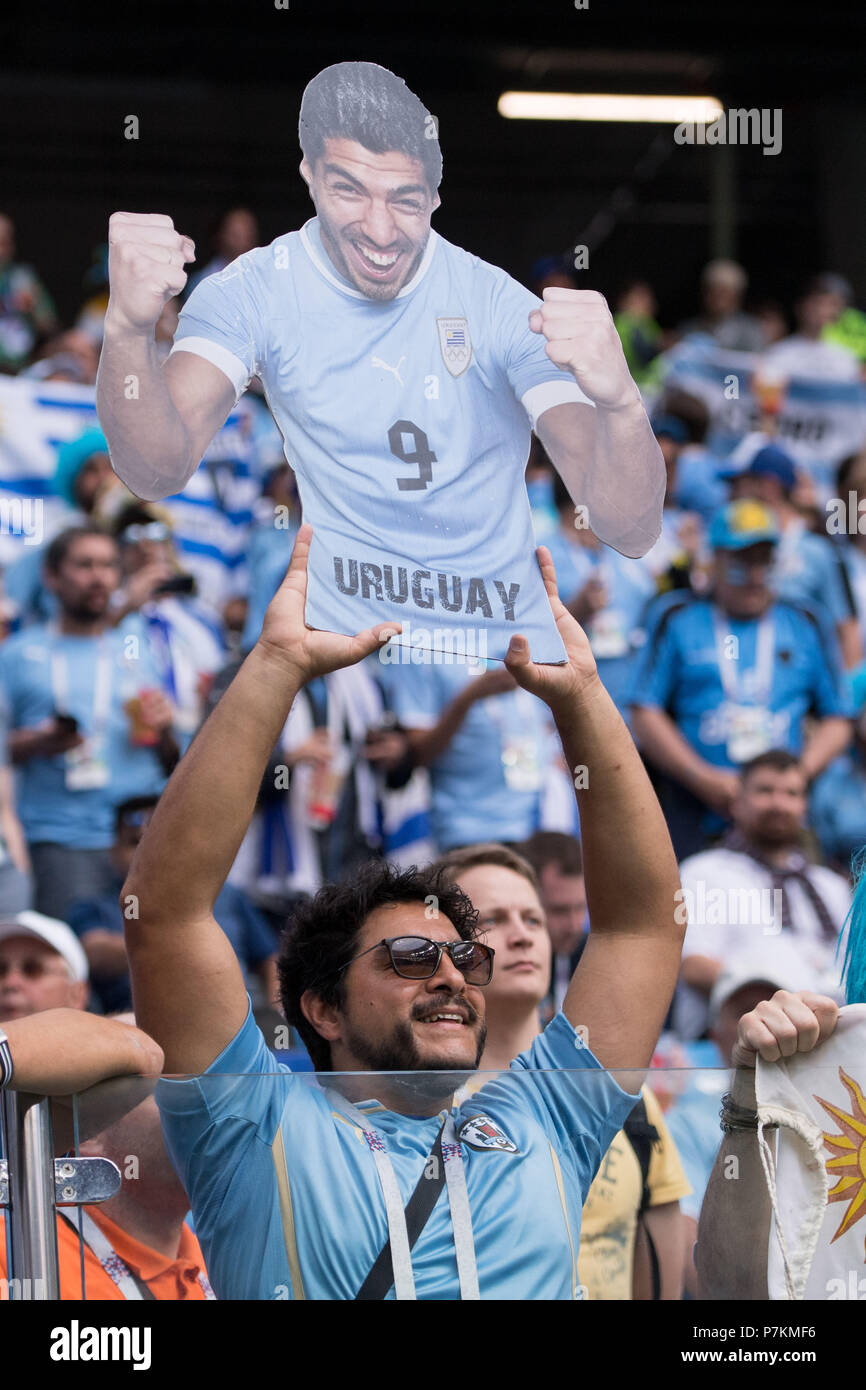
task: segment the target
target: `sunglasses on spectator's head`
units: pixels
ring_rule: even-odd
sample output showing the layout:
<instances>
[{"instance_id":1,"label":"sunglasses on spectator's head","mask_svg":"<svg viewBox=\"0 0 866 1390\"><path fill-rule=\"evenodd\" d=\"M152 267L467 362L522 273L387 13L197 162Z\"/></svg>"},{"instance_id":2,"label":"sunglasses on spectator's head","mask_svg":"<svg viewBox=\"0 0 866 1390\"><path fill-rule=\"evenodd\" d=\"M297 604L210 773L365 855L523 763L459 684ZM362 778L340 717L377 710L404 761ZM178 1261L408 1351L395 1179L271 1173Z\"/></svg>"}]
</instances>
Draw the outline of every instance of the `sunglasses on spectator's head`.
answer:
<instances>
[{"instance_id":1,"label":"sunglasses on spectator's head","mask_svg":"<svg viewBox=\"0 0 866 1390\"><path fill-rule=\"evenodd\" d=\"M454 966L461 972L468 983L481 986L487 985L492 977L494 950L479 941L465 940L437 942L422 936L402 936L383 940L348 960L336 973L340 973L356 960L383 946L387 949L391 966L398 975L404 978L418 980L430 978L436 974L440 964L443 951L447 951Z\"/></svg>"}]
</instances>

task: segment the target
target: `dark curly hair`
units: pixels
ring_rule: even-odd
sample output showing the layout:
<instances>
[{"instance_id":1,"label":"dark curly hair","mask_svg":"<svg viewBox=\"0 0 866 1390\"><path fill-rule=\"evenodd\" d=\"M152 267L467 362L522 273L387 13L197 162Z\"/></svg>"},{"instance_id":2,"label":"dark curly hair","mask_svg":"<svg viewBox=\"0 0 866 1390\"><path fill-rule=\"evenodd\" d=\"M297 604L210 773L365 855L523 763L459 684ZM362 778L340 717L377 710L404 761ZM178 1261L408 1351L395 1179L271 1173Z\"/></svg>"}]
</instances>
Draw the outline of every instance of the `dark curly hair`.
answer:
<instances>
[{"instance_id":1,"label":"dark curly hair","mask_svg":"<svg viewBox=\"0 0 866 1390\"><path fill-rule=\"evenodd\" d=\"M296 1029L306 1047L317 1071L330 1069L330 1046L304 1016L299 1002L308 989L326 1003L343 1008L346 995L346 972L339 969L353 957L362 927L372 911L389 904L435 901L437 912L451 923L462 940L476 937L478 915L467 896L433 868L400 870L385 862L375 860L363 865L349 882L325 885L314 897L297 905L283 934L277 963L282 1007L287 1022Z\"/></svg>"},{"instance_id":2,"label":"dark curly hair","mask_svg":"<svg viewBox=\"0 0 866 1390\"><path fill-rule=\"evenodd\" d=\"M327 137L350 138L377 155L397 150L418 161L423 165L431 193L438 188L442 175L442 157L435 120L403 80L387 69L371 62L343 62L324 69L308 83L302 98L299 123L299 140L303 153L312 166L323 153Z\"/></svg>"}]
</instances>

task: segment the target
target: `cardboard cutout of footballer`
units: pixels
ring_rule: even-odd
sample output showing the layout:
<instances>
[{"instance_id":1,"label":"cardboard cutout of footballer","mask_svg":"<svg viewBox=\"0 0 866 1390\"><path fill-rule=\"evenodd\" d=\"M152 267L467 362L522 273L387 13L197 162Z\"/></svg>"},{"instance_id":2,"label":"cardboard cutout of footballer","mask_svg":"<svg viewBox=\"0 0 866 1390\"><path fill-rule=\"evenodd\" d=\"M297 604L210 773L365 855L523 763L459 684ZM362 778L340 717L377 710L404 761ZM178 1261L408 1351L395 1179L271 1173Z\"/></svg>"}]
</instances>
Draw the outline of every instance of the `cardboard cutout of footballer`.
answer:
<instances>
[{"instance_id":1,"label":"cardboard cutout of footballer","mask_svg":"<svg viewBox=\"0 0 866 1390\"><path fill-rule=\"evenodd\" d=\"M111 294L98 385L98 408L116 472L136 494L153 500L178 491L195 470L210 440L253 376L259 377L297 477L305 521L313 525L306 618L310 626L349 634L391 619L403 626L402 644L503 657L514 632L526 636L535 661L561 663L565 654L537 568L524 472L533 427L576 502L576 521L628 556L644 555L659 534L665 480L663 463L604 299L597 292L550 288L541 302L501 270L447 242L431 228L443 168L436 121L400 78L375 64L355 62L328 67L307 84L300 111L301 170L317 214L302 227L241 256L220 273L199 282L183 309L171 353L162 368L154 352L153 327L167 298L182 291L195 248L166 215L114 213L109 229Z\"/></svg>"}]
</instances>

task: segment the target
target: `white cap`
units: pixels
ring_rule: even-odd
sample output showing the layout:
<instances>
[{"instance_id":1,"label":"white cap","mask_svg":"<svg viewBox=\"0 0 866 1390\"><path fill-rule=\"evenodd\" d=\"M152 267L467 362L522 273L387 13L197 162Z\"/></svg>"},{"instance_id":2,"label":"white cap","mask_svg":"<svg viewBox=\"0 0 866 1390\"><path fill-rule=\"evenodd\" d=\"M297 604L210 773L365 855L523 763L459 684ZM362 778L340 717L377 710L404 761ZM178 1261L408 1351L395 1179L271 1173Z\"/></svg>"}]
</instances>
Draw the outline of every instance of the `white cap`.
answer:
<instances>
[{"instance_id":1,"label":"white cap","mask_svg":"<svg viewBox=\"0 0 866 1390\"><path fill-rule=\"evenodd\" d=\"M728 957L715 983L709 997L709 1019L714 1022L726 1001L746 985L761 982L771 985L773 989L793 992L819 988L822 982L818 978L818 972L806 962L794 943L784 935Z\"/></svg>"},{"instance_id":2,"label":"white cap","mask_svg":"<svg viewBox=\"0 0 866 1390\"><path fill-rule=\"evenodd\" d=\"M43 941L61 956L69 967L74 981L85 982L89 975L89 966L84 950L75 934L66 923L34 911L26 910L8 918L0 919L0 941L14 937L29 936Z\"/></svg>"}]
</instances>

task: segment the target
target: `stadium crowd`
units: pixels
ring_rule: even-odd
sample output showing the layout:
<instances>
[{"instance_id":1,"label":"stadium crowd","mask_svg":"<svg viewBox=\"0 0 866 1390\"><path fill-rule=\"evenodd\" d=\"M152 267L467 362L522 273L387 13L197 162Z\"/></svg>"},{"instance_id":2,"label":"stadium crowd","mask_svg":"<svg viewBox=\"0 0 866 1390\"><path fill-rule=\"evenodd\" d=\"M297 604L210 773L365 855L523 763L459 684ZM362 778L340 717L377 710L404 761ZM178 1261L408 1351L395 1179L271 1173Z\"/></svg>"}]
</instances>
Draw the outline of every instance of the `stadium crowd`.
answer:
<instances>
[{"instance_id":1,"label":"stadium crowd","mask_svg":"<svg viewBox=\"0 0 866 1390\"><path fill-rule=\"evenodd\" d=\"M630 729L654 783L679 861L684 942L677 991L655 1057L660 1085L648 1084L603 1158L583 1211L578 1278L590 1299L696 1297L693 1242L719 1139L718 1108L741 1016L778 990L812 990L842 1001L838 944L852 900L852 859L866 842L866 542L858 528L828 528L831 493L856 515L866 492L866 446L812 468L778 428L786 387L793 378L852 387L866 373L866 319L840 275L816 274L791 308L749 297L745 270L717 260L701 274L698 315L676 328L660 326L652 284L634 281L614 299L615 323L667 465L662 536L645 557L632 560L599 543L535 437L525 474L537 541L551 551L561 600L586 633L601 680ZM136 918L136 900L122 886L168 780L258 639L302 521L291 468L255 380L243 400L244 457L209 463L196 495L199 513L232 525L232 563L223 565L178 498L151 504L131 495L112 470L105 437L95 423L57 448L51 529L38 547L21 544L4 565L0 665L0 1027L59 1009L134 1020L124 925ZM260 785L253 816L214 908L270 1046L296 1069L312 1066L297 1028L288 1031L276 1005L280 934L323 886L343 883L382 860L400 870L433 864L471 899L498 963L486 994L488 1033L481 1069L504 1069L557 1013L594 926L588 915L574 769L565 756L550 708L483 651L404 660L395 646L305 683L291 707ZM147 1154L146 1179L86 1215L88 1297L212 1298L200 1245L184 1221L188 1200L164 1149L153 1099L87 1140L86 1153ZM107 298L107 247L96 249L80 314L64 327L39 274L18 256L11 217L0 216L0 372L21 382L95 384ZM683 387L677 367L688 350L748 354L755 411L733 448L719 449L707 400ZM191 276L187 290L259 243L255 214L237 207L220 217L208 262ZM60 1221L63 1296L79 1297L77 1230ZM532 268L532 289L578 286L568 261L551 255ZM156 329L167 353L181 304L170 300ZM677 1085L664 1068L716 1068ZM120 1277L106 1273L106 1250L119 1256ZM14 469L0 433L0 472Z\"/></svg>"}]
</instances>

